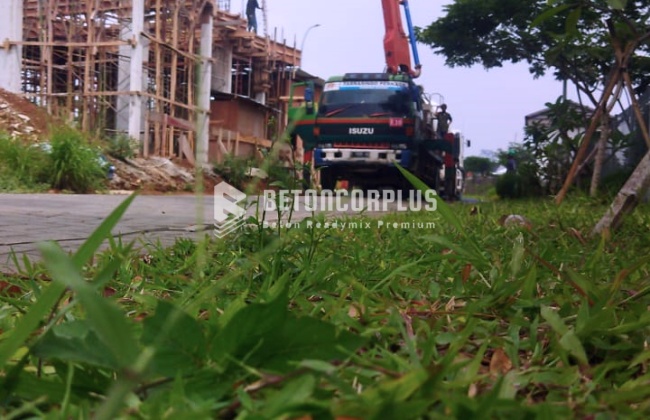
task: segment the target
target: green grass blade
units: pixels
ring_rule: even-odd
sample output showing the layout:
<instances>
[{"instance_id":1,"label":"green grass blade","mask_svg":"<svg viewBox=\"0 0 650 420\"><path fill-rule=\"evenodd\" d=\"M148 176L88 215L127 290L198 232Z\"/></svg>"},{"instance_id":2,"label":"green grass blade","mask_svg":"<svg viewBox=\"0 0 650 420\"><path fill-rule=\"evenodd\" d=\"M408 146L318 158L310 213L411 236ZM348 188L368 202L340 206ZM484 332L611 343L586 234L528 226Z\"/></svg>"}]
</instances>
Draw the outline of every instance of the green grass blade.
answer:
<instances>
[{"instance_id":1,"label":"green grass blade","mask_svg":"<svg viewBox=\"0 0 650 420\"><path fill-rule=\"evenodd\" d=\"M445 201L436 194L435 197L437 204L436 211L440 214L444 221L453 227L461 234L467 245L470 245L472 249L472 254L481 262L486 263L487 261L483 255L479 246L475 239L470 237L456 213ZM420 191L424 193L430 189L424 182L397 163L394 164L398 169L409 182Z\"/></svg>"},{"instance_id":2,"label":"green grass blade","mask_svg":"<svg viewBox=\"0 0 650 420\"><path fill-rule=\"evenodd\" d=\"M80 268L89 261L104 240L111 235L111 231L117 224L137 195L133 194L126 199L100 224L86 241L82 244L73 257L75 267Z\"/></svg>"},{"instance_id":3,"label":"green grass blade","mask_svg":"<svg viewBox=\"0 0 650 420\"><path fill-rule=\"evenodd\" d=\"M39 325L41 321L51 310L65 290L65 283L53 282L42 294L26 315L18 321L10 336L0 344L0 368L2 368L21 346L23 346L31 334ZM118 206L100 225L78 250L73 257L74 266L78 269L88 262L106 237L110 236L112 230L118 222L134 199L136 195L131 195Z\"/></svg>"},{"instance_id":4,"label":"green grass blade","mask_svg":"<svg viewBox=\"0 0 650 420\"><path fill-rule=\"evenodd\" d=\"M98 294L93 286L85 281L79 272L74 263L57 244L47 243L40 246L46 265L52 275L54 281L71 288L74 292L86 311L88 321L95 329L100 338L112 352L116 359L124 366L130 366L137 358L139 351L136 341L131 332L131 328L119 308L115 306Z\"/></svg>"},{"instance_id":5,"label":"green grass blade","mask_svg":"<svg viewBox=\"0 0 650 420\"><path fill-rule=\"evenodd\" d=\"M0 344L0 369L4 369L4 367L11 357L17 352L20 347L24 346L29 337L51 310L65 290L65 285L57 283L52 283L41 295L26 314L21 318L17 322L9 337Z\"/></svg>"},{"instance_id":6,"label":"green grass blade","mask_svg":"<svg viewBox=\"0 0 650 420\"><path fill-rule=\"evenodd\" d=\"M461 232L463 231L463 227L461 221L447 204L436 194L437 210L441 215L445 221ZM422 181L417 177L397 163L394 164L398 169L409 182L420 191L423 193L431 189Z\"/></svg>"}]
</instances>

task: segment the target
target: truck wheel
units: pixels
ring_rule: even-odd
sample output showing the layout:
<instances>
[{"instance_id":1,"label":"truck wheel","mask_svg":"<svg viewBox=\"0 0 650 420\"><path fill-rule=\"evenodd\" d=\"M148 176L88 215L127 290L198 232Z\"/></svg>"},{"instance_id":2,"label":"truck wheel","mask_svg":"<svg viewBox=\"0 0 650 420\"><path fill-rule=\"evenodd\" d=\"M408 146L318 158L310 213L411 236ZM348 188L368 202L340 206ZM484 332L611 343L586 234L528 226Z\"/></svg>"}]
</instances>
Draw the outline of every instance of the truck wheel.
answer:
<instances>
[{"instance_id":1,"label":"truck wheel","mask_svg":"<svg viewBox=\"0 0 650 420\"><path fill-rule=\"evenodd\" d=\"M320 181L321 189L326 190L334 190L336 185L336 179L333 172L332 168L326 167L322 167L320 170Z\"/></svg>"}]
</instances>

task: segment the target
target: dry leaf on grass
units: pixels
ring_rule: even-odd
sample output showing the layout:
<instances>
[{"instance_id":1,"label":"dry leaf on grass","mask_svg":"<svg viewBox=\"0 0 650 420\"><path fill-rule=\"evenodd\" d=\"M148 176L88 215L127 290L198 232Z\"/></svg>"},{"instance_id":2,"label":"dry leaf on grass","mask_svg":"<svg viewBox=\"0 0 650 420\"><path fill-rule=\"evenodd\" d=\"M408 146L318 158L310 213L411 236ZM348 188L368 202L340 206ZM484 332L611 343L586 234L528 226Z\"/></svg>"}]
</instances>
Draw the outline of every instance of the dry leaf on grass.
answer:
<instances>
[{"instance_id":1,"label":"dry leaf on grass","mask_svg":"<svg viewBox=\"0 0 650 420\"><path fill-rule=\"evenodd\" d=\"M505 352L502 348L497 348L494 352L491 358L489 368L490 374L495 375L503 375L512 369L512 362Z\"/></svg>"}]
</instances>

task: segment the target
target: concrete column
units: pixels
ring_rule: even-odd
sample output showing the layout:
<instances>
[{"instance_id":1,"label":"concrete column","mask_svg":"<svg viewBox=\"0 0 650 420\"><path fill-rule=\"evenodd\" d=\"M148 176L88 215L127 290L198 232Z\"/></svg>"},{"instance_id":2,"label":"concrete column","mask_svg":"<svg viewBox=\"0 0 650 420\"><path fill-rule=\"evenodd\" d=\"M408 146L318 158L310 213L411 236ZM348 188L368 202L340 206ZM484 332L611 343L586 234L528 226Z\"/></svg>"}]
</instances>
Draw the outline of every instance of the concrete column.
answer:
<instances>
[{"instance_id":1,"label":"concrete column","mask_svg":"<svg viewBox=\"0 0 650 420\"><path fill-rule=\"evenodd\" d=\"M118 71L117 92L128 92L130 89L130 82L131 56L133 48L129 45L120 45L119 50ZM130 97L126 95L117 95L116 102L116 131L127 134L129 125L129 107ZM129 40L133 38L133 33L129 24L121 29L120 40Z\"/></svg>"},{"instance_id":2,"label":"concrete column","mask_svg":"<svg viewBox=\"0 0 650 420\"><path fill-rule=\"evenodd\" d=\"M224 45L219 46L215 45L213 50L212 59L213 57L212 72L212 90L215 91L227 93L232 93L232 72L233 54L231 45L224 43Z\"/></svg>"},{"instance_id":3,"label":"concrete column","mask_svg":"<svg viewBox=\"0 0 650 420\"><path fill-rule=\"evenodd\" d=\"M22 92L22 85L21 81L22 75L22 47L18 46L9 46L8 42L20 42L23 38L23 0L3 0L3 10L0 14L0 87L10 92L18 94Z\"/></svg>"},{"instance_id":4,"label":"concrete column","mask_svg":"<svg viewBox=\"0 0 650 420\"><path fill-rule=\"evenodd\" d=\"M200 50L201 61L199 65L199 76L197 81L196 92L198 110L196 116L196 124L197 138L195 143L196 165L204 165L208 163L209 131L209 117L212 79L212 66L210 62L212 55L213 47L212 43L213 37L213 17L211 7L206 7L201 16L201 27Z\"/></svg>"},{"instance_id":5,"label":"concrete column","mask_svg":"<svg viewBox=\"0 0 650 420\"><path fill-rule=\"evenodd\" d=\"M143 103L141 93L143 89L143 71L144 45L142 33L144 30L144 0L132 0L132 28L134 43L132 50L130 65L130 89L128 133L131 138L141 140L142 122L143 113L142 108Z\"/></svg>"},{"instance_id":6,"label":"concrete column","mask_svg":"<svg viewBox=\"0 0 650 420\"><path fill-rule=\"evenodd\" d=\"M118 73L117 88L117 92L129 92L131 89L131 74L132 56L134 49L131 45L121 45L119 49ZM115 128L117 132L127 134L129 131L130 107L131 95L123 94L116 97L116 124ZM122 28L120 34L120 40L131 41L135 37L130 24ZM142 37L143 51L143 63L147 63L150 43L148 39ZM148 82L148 72L142 70L142 86L146 86ZM141 121L141 126L144 126L144 114Z\"/></svg>"}]
</instances>

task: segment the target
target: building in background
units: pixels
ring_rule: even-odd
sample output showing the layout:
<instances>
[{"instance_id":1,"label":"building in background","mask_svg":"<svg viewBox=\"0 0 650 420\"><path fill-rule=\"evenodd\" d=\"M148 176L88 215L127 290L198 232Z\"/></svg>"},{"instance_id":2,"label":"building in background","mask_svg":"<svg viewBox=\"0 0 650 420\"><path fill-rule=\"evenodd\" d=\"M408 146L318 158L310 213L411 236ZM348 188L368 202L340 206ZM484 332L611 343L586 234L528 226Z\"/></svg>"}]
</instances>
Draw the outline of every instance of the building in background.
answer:
<instances>
[{"instance_id":1,"label":"building in background","mask_svg":"<svg viewBox=\"0 0 650 420\"><path fill-rule=\"evenodd\" d=\"M60 118L73 121L83 130L104 136L127 135L141 141L143 155L179 156L202 163L221 158L223 151L247 153L257 147L269 147L271 142L284 127L287 109L284 100L296 72L286 70L300 67L301 53L296 47L277 37L277 30L269 34L264 15L264 33L259 35L247 31L247 22L241 14L230 13L230 0L33 0L8 0L7 12L0 16L0 38L6 40L0 52L0 65L6 70L0 78L0 88L21 94Z\"/></svg>"}]
</instances>

